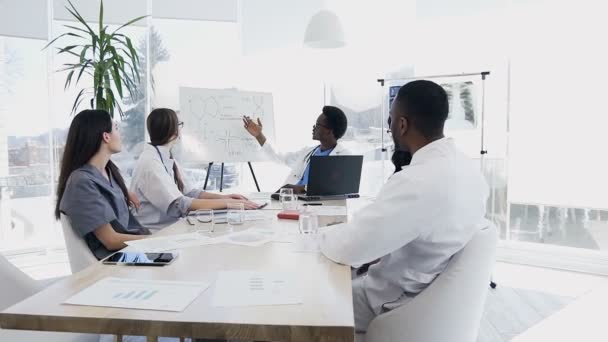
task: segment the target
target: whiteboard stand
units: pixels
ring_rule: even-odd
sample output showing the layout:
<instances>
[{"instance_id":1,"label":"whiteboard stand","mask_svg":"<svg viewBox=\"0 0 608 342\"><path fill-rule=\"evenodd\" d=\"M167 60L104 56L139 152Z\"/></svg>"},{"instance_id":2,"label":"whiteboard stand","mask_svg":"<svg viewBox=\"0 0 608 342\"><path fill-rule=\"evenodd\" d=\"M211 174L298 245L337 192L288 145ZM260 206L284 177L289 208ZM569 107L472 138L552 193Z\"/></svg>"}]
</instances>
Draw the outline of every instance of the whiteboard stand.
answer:
<instances>
[{"instance_id":1,"label":"whiteboard stand","mask_svg":"<svg viewBox=\"0 0 608 342\"><path fill-rule=\"evenodd\" d=\"M247 162L248 165L250 170L258 192L260 192L260 188L255 174L252 166L251 162ZM212 166L214 162L209 162L206 176L203 188L203 190L206 190L210 173L211 169ZM220 180L220 190L218 191L222 192L223 190L223 184L224 166L224 162L221 163Z\"/></svg>"}]
</instances>

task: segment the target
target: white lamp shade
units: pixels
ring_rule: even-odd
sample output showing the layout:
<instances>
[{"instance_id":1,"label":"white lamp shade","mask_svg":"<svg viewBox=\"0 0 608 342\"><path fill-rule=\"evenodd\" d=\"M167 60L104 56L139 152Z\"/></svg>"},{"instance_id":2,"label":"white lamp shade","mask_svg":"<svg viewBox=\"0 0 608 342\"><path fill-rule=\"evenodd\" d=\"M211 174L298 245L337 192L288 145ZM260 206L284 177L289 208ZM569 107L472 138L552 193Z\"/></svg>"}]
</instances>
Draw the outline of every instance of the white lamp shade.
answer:
<instances>
[{"instance_id":1,"label":"white lamp shade","mask_svg":"<svg viewBox=\"0 0 608 342\"><path fill-rule=\"evenodd\" d=\"M325 49L339 48L345 46L345 37L342 25L337 15L331 11L325 10L321 10L313 16L309 22L305 33L304 42L305 45L312 48Z\"/></svg>"}]
</instances>

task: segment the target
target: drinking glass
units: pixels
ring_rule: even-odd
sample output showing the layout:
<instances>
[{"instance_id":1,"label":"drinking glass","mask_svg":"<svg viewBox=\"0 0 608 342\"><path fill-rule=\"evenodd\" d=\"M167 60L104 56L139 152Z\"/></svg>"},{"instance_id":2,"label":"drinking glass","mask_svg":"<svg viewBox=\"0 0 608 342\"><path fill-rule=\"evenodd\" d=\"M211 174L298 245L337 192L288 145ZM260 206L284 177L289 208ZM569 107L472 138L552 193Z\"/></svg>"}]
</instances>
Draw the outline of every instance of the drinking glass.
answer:
<instances>
[{"instance_id":1,"label":"drinking glass","mask_svg":"<svg viewBox=\"0 0 608 342\"><path fill-rule=\"evenodd\" d=\"M318 222L318 217L315 213L310 210L302 210L299 214L299 230L301 234L317 234L319 229Z\"/></svg>"},{"instance_id":2,"label":"drinking glass","mask_svg":"<svg viewBox=\"0 0 608 342\"><path fill-rule=\"evenodd\" d=\"M234 226L241 225L244 223L244 203L229 203L227 206L227 218L228 230L233 231Z\"/></svg>"},{"instance_id":3,"label":"drinking glass","mask_svg":"<svg viewBox=\"0 0 608 342\"><path fill-rule=\"evenodd\" d=\"M280 198L283 210L296 210L297 208L297 199L295 195L294 194L293 189L287 188L283 188L281 189L280 190Z\"/></svg>"},{"instance_id":4,"label":"drinking glass","mask_svg":"<svg viewBox=\"0 0 608 342\"><path fill-rule=\"evenodd\" d=\"M195 211L195 214L198 222L197 227L197 232L213 232L215 223L214 216L214 211L210 209L203 209Z\"/></svg>"}]
</instances>

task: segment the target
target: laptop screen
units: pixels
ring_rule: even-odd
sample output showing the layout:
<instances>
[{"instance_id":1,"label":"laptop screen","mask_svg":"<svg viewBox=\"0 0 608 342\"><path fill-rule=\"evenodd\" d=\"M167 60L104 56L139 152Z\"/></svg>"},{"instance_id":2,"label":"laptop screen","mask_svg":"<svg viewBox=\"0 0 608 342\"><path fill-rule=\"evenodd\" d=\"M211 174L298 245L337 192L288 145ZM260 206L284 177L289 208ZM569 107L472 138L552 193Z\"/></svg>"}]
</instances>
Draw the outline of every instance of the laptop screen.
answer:
<instances>
[{"instance_id":1,"label":"laptop screen","mask_svg":"<svg viewBox=\"0 0 608 342\"><path fill-rule=\"evenodd\" d=\"M325 196L338 195L357 194L359 190L362 166L363 156L359 155L350 155L346 156L314 156L310 158L310 164L309 179L307 189L307 196Z\"/></svg>"}]
</instances>

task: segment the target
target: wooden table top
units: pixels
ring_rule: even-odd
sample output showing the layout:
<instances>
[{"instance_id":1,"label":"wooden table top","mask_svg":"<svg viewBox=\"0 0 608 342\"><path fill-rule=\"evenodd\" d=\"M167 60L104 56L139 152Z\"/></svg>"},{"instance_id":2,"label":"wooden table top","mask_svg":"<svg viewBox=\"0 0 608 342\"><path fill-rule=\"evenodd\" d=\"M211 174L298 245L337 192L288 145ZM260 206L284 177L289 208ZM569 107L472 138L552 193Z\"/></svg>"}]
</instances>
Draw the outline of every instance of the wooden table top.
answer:
<instances>
[{"instance_id":1,"label":"wooden table top","mask_svg":"<svg viewBox=\"0 0 608 342\"><path fill-rule=\"evenodd\" d=\"M223 244L194 247L181 250L178 259L171 265L164 267L139 267L103 265L99 263L64 279L46 289L0 313L0 326L5 329L15 329L129 335L206 338L215 338L269 341L354 341L354 323L350 268L334 263L319 253L302 253L293 251L291 244L273 242L257 247L249 247ZM182 312L172 312L68 305L62 303L78 292L105 277L140 279L192 281L209 281L213 284ZM294 273L304 289L302 304L295 305L241 307L213 307L212 302L218 272L229 270L260 271L281 271ZM266 210L269 220L246 222L241 229L253 226L297 231L297 221L277 220L276 211ZM194 229L183 220L160 232L161 235L190 232ZM222 234L225 225L216 225L217 234ZM340 204L334 201L330 205Z\"/></svg>"}]
</instances>

